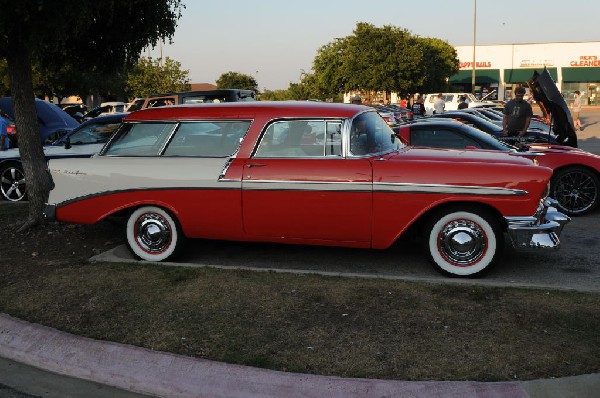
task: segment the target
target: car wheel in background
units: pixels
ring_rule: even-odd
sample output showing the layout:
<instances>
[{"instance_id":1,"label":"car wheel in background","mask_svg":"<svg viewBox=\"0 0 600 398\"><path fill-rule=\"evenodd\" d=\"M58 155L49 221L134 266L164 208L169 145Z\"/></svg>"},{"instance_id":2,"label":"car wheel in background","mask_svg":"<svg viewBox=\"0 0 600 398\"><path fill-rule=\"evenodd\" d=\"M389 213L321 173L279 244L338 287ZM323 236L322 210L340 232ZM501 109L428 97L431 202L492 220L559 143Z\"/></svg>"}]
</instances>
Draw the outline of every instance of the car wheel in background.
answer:
<instances>
[{"instance_id":1,"label":"car wheel in background","mask_svg":"<svg viewBox=\"0 0 600 398\"><path fill-rule=\"evenodd\" d=\"M571 216L580 216L588 213L596 207L600 199L600 181L594 172L582 167L574 166L557 171L554 175L551 181L551 187L550 196L554 199L558 201L560 211Z\"/></svg>"},{"instance_id":2,"label":"car wheel in background","mask_svg":"<svg viewBox=\"0 0 600 398\"><path fill-rule=\"evenodd\" d=\"M3 199L16 202L26 199L26 187L25 176L21 165L17 164L8 164L0 167L0 192Z\"/></svg>"},{"instance_id":3,"label":"car wheel in background","mask_svg":"<svg viewBox=\"0 0 600 398\"><path fill-rule=\"evenodd\" d=\"M145 206L137 209L130 216L127 223L126 230L127 240L130 251L138 258L148 261L161 261L174 259L182 252L185 241L185 237L175 219L168 212L161 208L152 206Z\"/></svg>"},{"instance_id":4,"label":"car wheel in background","mask_svg":"<svg viewBox=\"0 0 600 398\"><path fill-rule=\"evenodd\" d=\"M425 228L424 243L425 249L436 270L444 275L456 277L471 277L478 276L489 270L496 256L498 250L503 244L503 235L496 221L488 212L454 209L440 212L429 218Z\"/></svg>"}]
</instances>

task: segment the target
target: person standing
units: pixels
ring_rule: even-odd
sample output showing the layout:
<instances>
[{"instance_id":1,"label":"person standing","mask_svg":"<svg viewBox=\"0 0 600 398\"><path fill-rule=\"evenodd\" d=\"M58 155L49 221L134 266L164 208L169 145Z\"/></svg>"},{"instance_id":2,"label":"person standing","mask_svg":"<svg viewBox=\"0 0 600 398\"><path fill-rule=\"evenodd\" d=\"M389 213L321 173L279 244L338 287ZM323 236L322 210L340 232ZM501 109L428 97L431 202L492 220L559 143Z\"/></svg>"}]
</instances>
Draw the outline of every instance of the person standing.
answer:
<instances>
[{"instance_id":1,"label":"person standing","mask_svg":"<svg viewBox=\"0 0 600 398\"><path fill-rule=\"evenodd\" d=\"M441 93L439 93L434 103L434 113L436 114L440 114L444 113L445 107L445 102L443 98L443 94Z\"/></svg>"},{"instance_id":2,"label":"person standing","mask_svg":"<svg viewBox=\"0 0 600 398\"><path fill-rule=\"evenodd\" d=\"M425 107L423 103L423 98L421 97L420 96L412 106L413 117L414 116L424 116L425 114Z\"/></svg>"},{"instance_id":3,"label":"person standing","mask_svg":"<svg viewBox=\"0 0 600 398\"><path fill-rule=\"evenodd\" d=\"M517 136L520 137L525 137L533 114L531 106L528 102L523 99L526 91L524 87L517 87L515 90L515 98L506 103L503 110L504 115L503 118L503 135L513 137Z\"/></svg>"},{"instance_id":4,"label":"person standing","mask_svg":"<svg viewBox=\"0 0 600 398\"><path fill-rule=\"evenodd\" d=\"M5 150L10 148L10 140L8 136L7 127L8 129L8 123L6 119L4 117L0 116L0 150Z\"/></svg>"},{"instance_id":5,"label":"person standing","mask_svg":"<svg viewBox=\"0 0 600 398\"><path fill-rule=\"evenodd\" d=\"M461 96L460 99L460 101L458 105L457 109L461 110L462 109L468 108L468 103L466 101L466 96Z\"/></svg>"},{"instance_id":6,"label":"person standing","mask_svg":"<svg viewBox=\"0 0 600 398\"><path fill-rule=\"evenodd\" d=\"M574 93L574 101L572 105L572 110L574 125L576 131L578 127L582 132L585 128L583 127L579 117L581 110L581 96L580 91L576 90Z\"/></svg>"}]
</instances>

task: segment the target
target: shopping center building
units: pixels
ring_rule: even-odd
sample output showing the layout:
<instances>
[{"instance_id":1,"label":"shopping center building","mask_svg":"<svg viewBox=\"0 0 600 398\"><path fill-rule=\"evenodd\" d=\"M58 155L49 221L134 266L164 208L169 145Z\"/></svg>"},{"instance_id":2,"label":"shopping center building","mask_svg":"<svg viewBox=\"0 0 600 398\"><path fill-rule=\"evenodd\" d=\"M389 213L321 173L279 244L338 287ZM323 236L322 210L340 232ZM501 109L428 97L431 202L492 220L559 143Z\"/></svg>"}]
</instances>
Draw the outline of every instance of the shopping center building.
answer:
<instances>
[{"instance_id":1,"label":"shopping center building","mask_svg":"<svg viewBox=\"0 0 600 398\"><path fill-rule=\"evenodd\" d=\"M478 96L487 94L496 90L497 99L506 100L511 99L515 88L522 84L526 87L526 81L532 78L534 70L541 71L547 68L567 102L573 101L573 92L579 89L585 104L594 105L600 105L600 41L593 42L535 43L520 44L475 45L475 92ZM473 54L473 46L455 46L460 63L460 69L458 73L450 77L449 82L456 91L472 92Z\"/></svg>"}]
</instances>

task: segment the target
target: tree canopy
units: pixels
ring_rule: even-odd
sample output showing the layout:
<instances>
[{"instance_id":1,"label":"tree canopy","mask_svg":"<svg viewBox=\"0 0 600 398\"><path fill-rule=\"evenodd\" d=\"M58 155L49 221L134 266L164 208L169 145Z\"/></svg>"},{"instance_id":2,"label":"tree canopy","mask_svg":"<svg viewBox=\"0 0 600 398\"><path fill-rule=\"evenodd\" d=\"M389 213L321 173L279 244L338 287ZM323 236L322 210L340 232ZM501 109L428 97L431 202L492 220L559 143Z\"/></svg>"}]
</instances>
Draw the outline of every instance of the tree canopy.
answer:
<instances>
[{"instance_id":1,"label":"tree canopy","mask_svg":"<svg viewBox=\"0 0 600 398\"><path fill-rule=\"evenodd\" d=\"M224 73L217 79L216 84L219 89L242 89L253 90L258 92L258 84L255 78L249 75L240 73L238 72L230 71L225 73Z\"/></svg>"},{"instance_id":2,"label":"tree canopy","mask_svg":"<svg viewBox=\"0 0 600 398\"><path fill-rule=\"evenodd\" d=\"M48 173L42 145L39 136L34 98L32 64L52 66L52 70L58 70L63 65L76 65L79 70L97 73L114 73L135 62L145 47L157 45L158 41L172 38L183 7L180 0L135 0L121 1L63 0L59 2L48 0L22 1L0 0L0 59L6 58L17 129L19 136L19 148L27 183L29 202L29 219L24 227L37 224L42 220L42 210L53 183Z\"/></svg>"},{"instance_id":3,"label":"tree canopy","mask_svg":"<svg viewBox=\"0 0 600 398\"><path fill-rule=\"evenodd\" d=\"M126 84L126 93L129 98L147 97L153 94L170 92L187 91L190 89L189 70L181 70L181 63L168 57L165 58L164 62L159 58L154 59L150 58L142 57L128 73Z\"/></svg>"},{"instance_id":4,"label":"tree canopy","mask_svg":"<svg viewBox=\"0 0 600 398\"><path fill-rule=\"evenodd\" d=\"M338 38L319 48L313 62L313 75L310 84L315 86L313 90L332 97L340 93L355 90L397 92L403 95L418 92L437 91L445 87L447 79L458 71L458 60L455 49L447 43L438 39L421 38L413 35L405 29L392 26L375 27L371 24L359 22L352 35L342 38Z\"/></svg>"}]
</instances>

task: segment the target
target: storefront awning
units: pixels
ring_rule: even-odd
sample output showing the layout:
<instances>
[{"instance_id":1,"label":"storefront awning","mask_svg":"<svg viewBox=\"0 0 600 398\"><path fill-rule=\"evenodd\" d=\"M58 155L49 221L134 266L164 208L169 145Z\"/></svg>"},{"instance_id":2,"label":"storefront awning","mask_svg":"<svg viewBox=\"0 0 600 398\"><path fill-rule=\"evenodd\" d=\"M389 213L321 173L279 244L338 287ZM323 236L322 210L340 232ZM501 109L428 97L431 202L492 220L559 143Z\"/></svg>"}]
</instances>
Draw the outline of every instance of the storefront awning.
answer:
<instances>
[{"instance_id":1,"label":"storefront awning","mask_svg":"<svg viewBox=\"0 0 600 398\"><path fill-rule=\"evenodd\" d=\"M537 70L538 74L542 72L544 68L528 68L524 69L504 69L504 83L525 83L533 77L533 73ZM550 75L554 81L558 80L557 68L547 68Z\"/></svg>"},{"instance_id":2,"label":"storefront awning","mask_svg":"<svg viewBox=\"0 0 600 398\"><path fill-rule=\"evenodd\" d=\"M600 67L562 67L562 80L565 82L600 82Z\"/></svg>"},{"instance_id":3,"label":"storefront awning","mask_svg":"<svg viewBox=\"0 0 600 398\"><path fill-rule=\"evenodd\" d=\"M500 74L499 69L476 69L475 78L476 83L498 83L500 80ZM472 70L461 70L456 74L449 78L449 84L472 84Z\"/></svg>"}]
</instances>

